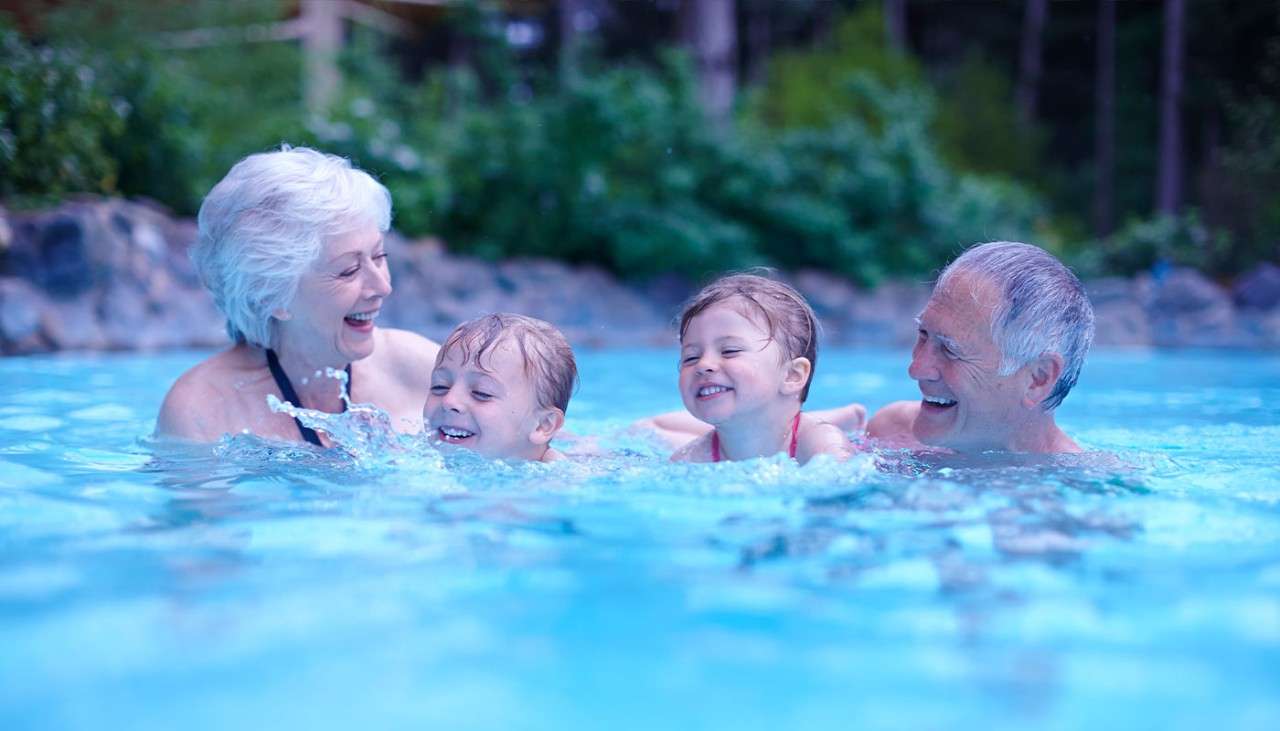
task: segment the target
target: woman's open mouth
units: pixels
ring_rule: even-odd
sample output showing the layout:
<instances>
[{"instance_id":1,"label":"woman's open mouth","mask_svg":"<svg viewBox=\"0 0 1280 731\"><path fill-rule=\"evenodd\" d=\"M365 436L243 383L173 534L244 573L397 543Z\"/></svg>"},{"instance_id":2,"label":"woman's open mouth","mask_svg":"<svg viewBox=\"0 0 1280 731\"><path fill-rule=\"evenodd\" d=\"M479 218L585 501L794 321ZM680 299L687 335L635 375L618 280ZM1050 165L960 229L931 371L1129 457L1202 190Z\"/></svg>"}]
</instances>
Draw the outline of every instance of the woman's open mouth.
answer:
<instances>
[{"instance_id":1,"label":"woman's open mouth","mask_svg":"<svg viewBox=\"0 0 1280 731\"><path fill-rule=\"evenodd\" d=\"M349 315L344 318L344 323L348 326L361 331L368 331L373 329L373 322L378 314L378 310L362 313L354 313Z\"/></svg>"}]
</instances>

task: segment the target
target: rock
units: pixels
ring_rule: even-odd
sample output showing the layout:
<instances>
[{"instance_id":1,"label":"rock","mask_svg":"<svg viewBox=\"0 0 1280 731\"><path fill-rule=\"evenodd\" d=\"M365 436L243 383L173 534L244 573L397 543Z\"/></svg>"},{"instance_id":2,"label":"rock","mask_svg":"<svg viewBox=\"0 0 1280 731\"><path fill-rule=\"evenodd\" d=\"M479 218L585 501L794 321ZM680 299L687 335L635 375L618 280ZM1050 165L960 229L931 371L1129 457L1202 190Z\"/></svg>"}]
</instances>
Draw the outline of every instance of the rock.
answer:
<instances>
[{"instance_id":1,"label":"rock","mask_svg":"<svg viewBox=\"0 0 1280 731\"><path fill-rule=\"evenodd\" d=\"M1155 345L1170 347L1198 346L1203 347L1239 346L1246 344L1236 328L1232 304L1227 292L1195 270L1183 268L1173 270L1154 285L1153 295L1148 310L1152 332L1152 340Z\"/></svg>"},{"instance_id":2,"label":"rock","mask_svg":"<svg viewBox=\"0 0 1280 731\"><path fill-rule=\"evenodd\" d=\"M1270 263L1262 263L1238 279L1232 293L1235 304L1242 309L1259 310L1271 310L1280 306L1280 266Z\"/></svg>"},{"instance_id":3,"label":"rock","mask_svg":"<svg viewBox=\"0 0 1280 731\"><path fill-rule=\"evenodd\" d=\"M47 305L45 296L31 284L23 280L10 277L0 277L0 352L9 353L17 353L43 350L47 347L41 336L41 313Z\"/></svg>"}]
</instances>

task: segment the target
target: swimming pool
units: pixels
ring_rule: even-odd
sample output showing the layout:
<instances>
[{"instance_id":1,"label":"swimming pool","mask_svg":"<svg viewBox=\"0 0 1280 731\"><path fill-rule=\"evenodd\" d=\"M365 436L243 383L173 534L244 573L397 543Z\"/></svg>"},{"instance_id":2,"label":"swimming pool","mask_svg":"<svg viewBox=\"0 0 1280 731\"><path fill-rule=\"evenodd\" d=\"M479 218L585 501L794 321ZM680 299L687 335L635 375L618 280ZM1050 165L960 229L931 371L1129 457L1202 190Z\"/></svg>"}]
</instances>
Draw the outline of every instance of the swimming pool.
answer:
<instances>
[{"instance_id":1,"label":"swimming pool","mask_svg":"<svg viewBox=\"0 0 1280 731\"><path fill-rule=\"evenodd\" d=\"M232 439L215 458L195 450L156 457L145 439L167 385L203 354L70 356L0 359L7 397L0 409L0 728L438 727L443 728L894 728L1007 727L1280 728L1280 355L1252 353L1094 353L1058 421L1083 445L1115 456L1021 462L998 468L974 460L924 464L899 454L803 468L779 460L712 466L667 465L642 441L619 432L632 418L678 406L673 352L582 353L583 385L570 407L569 429L604 435L624 455L572 464L509 467L411 449L355 458ZM898 351L824 352L810 402L823 408L855 396L872 407L915 393Z\"/></svg>"}]
</instances>

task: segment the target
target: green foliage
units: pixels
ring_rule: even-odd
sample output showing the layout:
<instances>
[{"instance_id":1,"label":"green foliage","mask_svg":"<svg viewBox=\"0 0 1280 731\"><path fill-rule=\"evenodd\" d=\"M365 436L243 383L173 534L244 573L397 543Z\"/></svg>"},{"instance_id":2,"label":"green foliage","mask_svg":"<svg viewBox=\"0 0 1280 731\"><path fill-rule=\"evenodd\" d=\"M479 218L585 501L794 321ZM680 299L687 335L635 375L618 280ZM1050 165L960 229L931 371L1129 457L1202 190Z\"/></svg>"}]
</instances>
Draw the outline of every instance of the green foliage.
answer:
<instances>
[{"instance_id":1,"label":"green foliage","mask_svg":"<svg viewBox=\"0 0 1280 731\"><path fill-rule=\"evenodd\" d=\"M0 25L0 196L38 200L77 191L109 193L117 190L118 162L109 152L110 140L124 128L124 114L97 82L97 69L85 54L70 48L34 48L15 32Z\"/></svg>"},{"instance_id":2,"label":"green foliage","mask_svg":"<svg viewBox=\"0 0 1280 731\"><path fill-rule=\"evenodd\" d=\"M1132 219L1118 231L1097 246L1082 253L1075 263L1082 272L1093 275L1108 273L1129 275L1148 270L1160 263L1193 267L1209 272L1221 273L1232 248L1231 236L1223 231L1211 229L1203 223L1197 211L1191 210L1179 216L1157 216L1147 219Z\"/></svg>"},{"instance_id":3,"label":"green foliage","mask_svg":"<svg viewBox=\"0 0 1280 731\"><path fill-rule=\"evenodd\" d=\"M947 162L959 169L993 175L1004 175L1028 182L1042 180L1039 150L1043 133L1038 127L1024 123L1018 117L1009 75L989 63L980 53L970 52L950 77L943 80L940 109L932 128Z\"/></svg>"},{"instance_id":4,"label":"green foliage","mask_svg":"<svg viewBox=\"0 0 1280 731\"><path fill-rule=\"evenodd\" d=\"M995 238L1033 238L1043 227L1043 211L1035 196L1006 181L950 172L930 138L933 98L910 89L893 90L864 74L849 77L845 95L878 123L849 119L824 130L774 130L745 121L739 130L718 131L702 117L689 65L680 55L667 55L657 70L634 66L590 70L590 65L557 84L532 79L528 93L490 97L470 71L438 75L412 90L384 88L384 75L370 70L349 74L352 86L335 122L315 128L317 145L346 154L381 177L397 201L397 226L408 234L438 233L455 249L489 257L542 256L601 264L624 275L641 277L675 270L695 277L756 264L823 268L870 284L889 274L926 274L965 244Z\"/></svg>"}]
</instances>

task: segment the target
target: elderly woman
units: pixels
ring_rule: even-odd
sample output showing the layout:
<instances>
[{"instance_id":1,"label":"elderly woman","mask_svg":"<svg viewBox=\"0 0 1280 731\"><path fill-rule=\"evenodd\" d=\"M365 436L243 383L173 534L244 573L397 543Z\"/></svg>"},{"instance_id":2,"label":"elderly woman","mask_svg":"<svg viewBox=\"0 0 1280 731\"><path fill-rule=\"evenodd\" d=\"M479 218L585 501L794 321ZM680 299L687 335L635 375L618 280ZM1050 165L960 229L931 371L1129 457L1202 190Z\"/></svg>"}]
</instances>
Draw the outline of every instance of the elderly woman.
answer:
<instances>
[{"instance_id":1,"label":"elderly woman","mask_svg":"<svg viewBox=\"0 0 1280 731\"><path fill-rule=\"evenodd\" d=\"M210 442L225 434L248 433L275 439L327 445L327 438L285 414L273 412L266 403L269 394L308 409L337 413L345 409L339 380L326 374L346 371L352 401L371 403L388 412L397 431L419 432L437 344L412 333L375 327L378 312L392 290L383 238L391 223L390 193L365 172L353 168L345 159L308 149L286 147L279 151L252 155L237 163L206 197L198 214L198 239L191 252L197 271L226 318L233 346L201 362L181 376L165 398L157 422L157 435Z\"/></svg>"}]
</instances>

